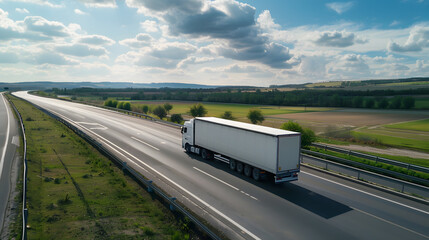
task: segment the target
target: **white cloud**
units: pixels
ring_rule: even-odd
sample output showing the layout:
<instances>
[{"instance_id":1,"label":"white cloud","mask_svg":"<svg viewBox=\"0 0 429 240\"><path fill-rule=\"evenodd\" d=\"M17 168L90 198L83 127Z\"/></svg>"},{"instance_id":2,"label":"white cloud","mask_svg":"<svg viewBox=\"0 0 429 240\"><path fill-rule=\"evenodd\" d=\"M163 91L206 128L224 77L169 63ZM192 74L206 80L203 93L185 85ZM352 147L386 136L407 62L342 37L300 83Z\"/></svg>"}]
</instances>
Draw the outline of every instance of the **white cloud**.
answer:
<instances>
[{"instance_id":1,"label":"white cloud","mask_svg":"<svg viewBox=\"0 0 429 240\"><path fill-rule=\"evenodd\" d=\"M103 8L115 8L117 7L116 2L115 0L78 0L83 3L84 3L86 7Z\"/></svg>"},{"instance_id":2,"label":"white cloud","mask_svg":"<svg viewBox=\"0 0 429 240\"><path fill-rule=\"evenodd\" d=\"M118 42L122 45L127 46L131 48L142 48L148 46L152 43L153 39L149 34L141 33L134 38L129 39L125 39Z\"/></svg>"},{"instance_id":3,"label":"white cloud","mask_svg":"<svg viewBox=\"0 0 429 240\"><path fill-rule=\"evenodd\" d=\"M87 13L82 11L79 9L74 9L74 13L78 15L87 15Z\"/></svg>"},{"instance_id":4,"label":"white cloud","mask_svg":"<svg viewBox=\"0 0 429 240\"><path fill-rule=\"evenodd\" d=\"M87 44L96 45L112 45L116 42L115 41L105 36L99 35L87 35L79 38L78 42Z\"/></svg>"},{"instance_id":5,"label":"white cloud","mask_svg":"<svg viewBox=\"0 0 429 240\"><path fill-rule=\"evenodd\" d=\"M133 51L129 52L118 57L117 60L118 63L129 63L131 62L138 66L171 69L177 68L178 64L183 60L187 58L192 53L196 52L196 47L188 43L170 42L166 43L158 43L150 47L146 47L137 52Z\"/></svg>"},{"instance_id":6,"label":"white cloud","mask_svg":"<svg viewBox=\"0 0 429 240\"><path fill-rule=\"evenodd\" d=\"M30 13L29 12L26 8L15 8L15 11L19 13L26 14Z\"/></svg>"},{"instance_id":7,"label":"white cloud","mask_svg":"<svg viewBox=\"0 0 429 240\"><path fill-rule=\"evenodd\" d=\"M333 10L339 14L341 14L349 10L353 7L354 3L352 2L331 2L326 4L327 7Z\"/></svg>"},{"instance_id":8,"label":"white cloud","mask_svg":"<svg viewBox=\"0 0 429 240\"><path fill-rule=\"evenodd\" d=\"M255 21L255 8L247 4L232 0L187 0L183 1L169 0L126 0L127 6L138 8L138 11L147 15L155 17L168 25L169 34L177 37L182 36L197 39L209 39L219 42L217 52L221 56L243 61L257 62L268 65L273 68L290 68L294 66L296 62L288 48L281 44L272 42L268 37L262 35L261 26L266 27L269 20L267 12L262 14L259 25Z\"/></svg>"},{"instance_id":9,"label":"white cloud","mask_svg":"<svg viewBox=\"0 0 429 240\"><path fill-rule=\"evenodd\" d=\"M80 57L97 56L97 57L105 55L108 53L106 49L102 47L88 46L90 45L80 44L75 44L71 45L61 45L56 47L56 50L61 53L78 57Z\"/></svg>"},{"instance_id":10,"label":"white cloud","mask_svg":"<svg viewBox=\"0 0 429 240\"><path fill-rule=\"evenodd\" d=\"M65 25L59 22L55 21L49 21L44 18L40 16L29 16L24 19L24 24L27 31L36 32L41 34L41 35L49 38L54 37L65 37L70 35L70 33Z\"/></svg>"},{"instance_id":11,"label":"white cloud","mask_svg":"<svg viewBox=\"0 0 429 240\"><path fill-rule=\"evenodd\" d=\"M314 41L317 45L321 46L334 47L348 47L353 45L356 43L366 43L367 41L357 38L355 34L343 31L344 32L333 31L335 32L324 32L320 34L318 38Z\"/></svg>"},{"instance_id":12,"label":"white cloud","mask_svg":"<svg viewBox=\"0 0 429 240\"><path fill-rule=\"evenodd\" d=\"M420 52L425 48L429 48L429 26L427 25L415 25L411 30L409 34L409 36L406 42L402 45L392 41L388 43L388 50L394 52Z\"/></svg>"},{"instance_id":13,"label":"white cloud","mask_svg":"<svg viewBox=\"0 0 429 240\"><path fill-rule=\"evenodd\" d=\"M262 29L270 30L275 29L280 29L280 25L273 22L275 21L272 18L269 10L265 10L258 16L257 21L257 22Z\"/></svg>"},{"instance_id":14,"label":"white cloud","mask_svg":"<svg viewBox=\"0 0 429 240\"><path fill-rule=\"evenodd\" d=\"M141 28L145 30L147 32L158 32L159 30L157 24L157 22L155 21L150 20L146 20L146 21L140 23Z\"/></svg>"},{"instance_id":15,"label":"white cloud","mask_svg":"<svg viewBox=\"0 0 429 240\"><path fill-rule=\"evenodd\" d=\"M64 7L63 6L62 4L57 4L50 2L52 1L44 0L15 0L13 1L18 2L29 3L39 5L46 6L54 8Z\"/></svg>"}]
</instances>

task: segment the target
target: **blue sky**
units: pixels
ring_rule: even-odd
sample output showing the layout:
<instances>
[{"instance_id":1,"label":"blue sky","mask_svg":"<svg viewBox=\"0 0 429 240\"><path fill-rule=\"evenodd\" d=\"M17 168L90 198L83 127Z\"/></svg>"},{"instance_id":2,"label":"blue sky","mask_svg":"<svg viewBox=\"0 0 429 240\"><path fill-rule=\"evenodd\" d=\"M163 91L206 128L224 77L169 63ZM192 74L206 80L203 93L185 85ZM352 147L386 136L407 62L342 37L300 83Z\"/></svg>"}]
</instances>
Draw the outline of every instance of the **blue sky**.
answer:
<instances>
[{"instance_id":1,"label":"blue sky","mask_svg":"<svg viewBox=\"0 0 429 240\"><path fill-rule=\"evenodd\" d=\"M96 81L153 82L176 82L218 85L246 85L267 86L273 84L282 84L342 80L379 79L429 76L429 0L330 1L304 0L120 0L55 1L51 0L0 0L0 82L48 81Z\"/></svg>"}]
</instances>

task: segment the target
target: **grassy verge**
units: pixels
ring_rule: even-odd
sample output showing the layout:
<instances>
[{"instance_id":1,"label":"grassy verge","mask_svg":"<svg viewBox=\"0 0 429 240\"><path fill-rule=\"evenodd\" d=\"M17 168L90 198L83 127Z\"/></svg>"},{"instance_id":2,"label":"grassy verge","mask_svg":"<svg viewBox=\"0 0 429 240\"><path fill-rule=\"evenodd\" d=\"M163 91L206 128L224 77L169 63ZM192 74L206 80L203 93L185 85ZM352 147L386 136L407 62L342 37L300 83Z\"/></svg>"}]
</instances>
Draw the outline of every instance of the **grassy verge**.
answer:
<instances>
[{"instance_id":1,"label":"grassy verge","mask_svg":"<svg viewBox=\"0 0 429 240\"><path fill-rule=\"evenodd\" d=\"M188 231L186 223L181 222L161 203L153 200L151 195L142 189L139 185L117 168L106 158L78 136L61 124L22 100L12 97L13 101L22 115L26 129L28 148L28 186L27 199L29 212L28 225L28 239L183 239L196 238L193 233Z\"/></svg>"},{"instance_id":2,"label":"grassy verge","mask_svg":"<svg viewBox=\"0 0 429 240\"><path fill-rule=\"evenodd\" d=\"M378 162L371 160L365 159L350 155L336 152L319 148L311 146L309 149L310 150L330 155L357 162L389 170L401 173L412 176L418 177L424 179L429 180L429 174L421 172L410 170L408 170L405 168L400 167Z\"/></svg>"},{"instance_id":3,"label":"grassy verge","mask_svg":"<svg viewBox=\"0 0 429 240\"><path fill-rule=\"evenodd\" d=\"M381 154L372 152L359 151L359 152L371 155L389 159L402 162L404 163L422 166L425 167L429 167L429 160L427 159L413 158L405 156L397 156L385 154Z\"/></svg>"}]
</instances>

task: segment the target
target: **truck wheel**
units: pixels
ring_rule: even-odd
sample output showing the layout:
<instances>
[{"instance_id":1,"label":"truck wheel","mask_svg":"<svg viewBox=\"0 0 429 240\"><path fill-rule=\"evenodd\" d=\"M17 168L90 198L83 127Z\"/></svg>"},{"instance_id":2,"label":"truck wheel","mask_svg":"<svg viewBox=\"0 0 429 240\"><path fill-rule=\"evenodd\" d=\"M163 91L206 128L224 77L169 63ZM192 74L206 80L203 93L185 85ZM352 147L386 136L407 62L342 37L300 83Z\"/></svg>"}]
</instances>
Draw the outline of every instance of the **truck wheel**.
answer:
<instances>
[{"instance_id":1,"label":"truck wheel","mask_svg":"<svg viewBox=\"0 0 429 240\"><path fill-rule=\"evenodd\" d=\"M188 153L190 153L190 146L187 142L185 145L185 151Z\"/></svg>"},{"instance_id":2,"label":"truck wheel","mask_svg":"<svg viewBox=\"0 0 429 240\"><path fill-rule=\"evenodd\" d=\"M229 165L231 170L236 170L237 164L237 162L235 160L231 159L230 160Z\"/></svg>"},{"instance_id":3,"label":"truck wheel","mask_svg":"<svg viewBox=\"0 0 429 240\"><path fill-rule=\"evenodd\" d=\"M243 163L239 162L238 162L237 163L236 169L238 173L242 173L243 171L243 167L244 169Z\"/></svg>"},{"instance_id":4,"label":"truck wheel","mask_svg":"<svg viewBox=\"0 0 429 240\"><path fill-rule=\"evenodd\" d=\"M208 150L204 149L205 148L202 148L201 153L202 158L205 160L206 160L210 157L209 156Z\"/></svg>"},{"instance_id":5,"label":"truck wheel","mask_svg":"<svg viewBox=\"0 0 429 240\"><path fill-rule=\"evenodd\" d=\"M250 165L246 164L244 167L244 175L248 177L250 177L252 174L252 167Z\"/></svg>"},{"instance_id":6,"label":"truck wheel","mask_svg":"<svg viewBox=\"0 0 429 240\"><path fill-rule=\"evenodd\" d=\"M252 176L254 180L259 181L261 177L260 173L260 169L256 168L253 168L252 175Z\"/></svg>"}]
</instances>

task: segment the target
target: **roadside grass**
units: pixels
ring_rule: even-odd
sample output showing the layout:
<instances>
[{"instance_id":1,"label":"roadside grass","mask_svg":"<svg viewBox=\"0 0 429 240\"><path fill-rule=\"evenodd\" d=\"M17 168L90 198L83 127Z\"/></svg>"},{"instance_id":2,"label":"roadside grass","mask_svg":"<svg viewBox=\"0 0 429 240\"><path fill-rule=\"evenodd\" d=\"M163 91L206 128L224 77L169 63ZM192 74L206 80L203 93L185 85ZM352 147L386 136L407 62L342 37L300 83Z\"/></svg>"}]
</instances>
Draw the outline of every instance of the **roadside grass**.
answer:
<instances>
[{"instance_id":1,"label":"roadside grass","mask_svg":"<svg viewBox=\"0 0 429 240\"><path fill-rule=\"evenodd\" d=\"M361 163L381 168L401 173L412 176L418 177L424 179L429 180L429 174L421 172L410 170L406 170L408 169L383 163L354 156L346 154L323 149L317 147L311 146L309 150L318 152L330 155Z\"/></svg>"},{"instance_id":2,"label":"roadside grass","mask_svg":"<svg viewBox=\"0 0 429 240\"><path fill-rule=\"evenodd\" d=\"M399 129L407 130L422 131L429 132L429 118L427 119L420 120L408 122L395 124L386 125L384 126L388 128Z\"/></svg>"},{"instance_id":3,"label":"roadside grass","mask_svg":"<svg viewBox=\"0 0 429 240\"><path fill-rule=\"evenodd\" d=\"M184 231L177 218L161 203L154 199L133 180L116 167L110 161L82 139L66 127L35 108L30 104L11 96L11 98L22 115L26 129L28 149L28 184L27 199L29 212L28 219L28 239L171 239L189 239L191 233Z\"/></svg>"},{"instance_id":4,"label":"roadside grass","mask_svg":"<svg viewBox=\"0 0 429 240\"><path fill-rule=\"evenodd\" d=\"M406 148L413 149L425 152L429 152L429 141L423 137L420 139L415 139L419 136L411 134L407 137L397 137L394 135L399 135L399 133L392 132L390 133L373 131L364 129L360 129L357 131L352 131L351 134L356 138L364 139L367 138L371 139L375 139L383 145L402 148Z\"/></svg>"},{"instance_id":5,"label":"roadside grass","mask_svg":"<svg viewBox=\"0 0 429 240\"><path fill-rule=\"evenodd\" d=\"M429 168L429 160L427 159L415 158L404 156L398 156L385 154L381 154L373 152L360 151L356 151L366 154L376 156L393 160L398 161L409 164L417 165Z\"/></svg>"}]
</instances>

